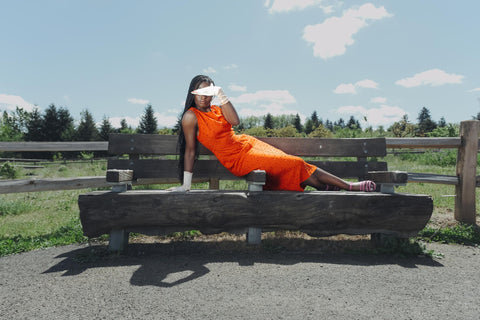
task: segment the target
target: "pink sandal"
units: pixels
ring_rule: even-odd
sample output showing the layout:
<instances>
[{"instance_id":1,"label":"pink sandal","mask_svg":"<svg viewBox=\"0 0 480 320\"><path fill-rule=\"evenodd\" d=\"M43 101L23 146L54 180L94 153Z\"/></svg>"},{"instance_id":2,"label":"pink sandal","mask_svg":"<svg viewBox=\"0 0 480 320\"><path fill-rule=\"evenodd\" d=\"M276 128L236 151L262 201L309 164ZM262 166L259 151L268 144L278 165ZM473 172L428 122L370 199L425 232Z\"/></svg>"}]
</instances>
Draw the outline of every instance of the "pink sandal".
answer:
<instances>
[{"instance_id":1,"label":"pink sandal","mask_svg":"<svg viewBox=\"0 0 480 320\"><path fill-rule=\"evenodd\" d=\"M359 182L358 183L360 191L368 192L372 192L376 190L376 185L373 181L367 180ZM352 191L352 186L357 183L350 183L349 190L350 191Z\"/></svg>"}]
</instances>

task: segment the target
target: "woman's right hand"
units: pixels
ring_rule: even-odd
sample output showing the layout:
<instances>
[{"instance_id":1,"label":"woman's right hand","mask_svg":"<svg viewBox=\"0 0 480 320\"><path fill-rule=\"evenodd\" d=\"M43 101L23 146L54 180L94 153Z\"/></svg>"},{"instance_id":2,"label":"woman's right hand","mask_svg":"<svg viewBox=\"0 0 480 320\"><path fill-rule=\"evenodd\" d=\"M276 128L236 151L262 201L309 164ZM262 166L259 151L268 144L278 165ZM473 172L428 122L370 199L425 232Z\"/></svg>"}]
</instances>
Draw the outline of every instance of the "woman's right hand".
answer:
<instances>
[{"instance_id":1,"label":"woman's right hand","mask_svg":"<svg viewBox=\"0 0 480 320\"><path fill-rule=\"evenodd\" d=\"M182 185L178 187L173 187L166 189L166 191L179 192L186 192L190 190L191 186L193 173L192 172L184 171L183 180L183 185Z\"/></svg>"},{"instance_id":2,"label":"woman's right hand","mask_svg":"<svg viewBox=\"0 0 480 320\"><path fill-rule=\"evenodd\" d=\"M166 189L166 191L173 192L188 192L189 190L186 186L182 185L182 186L173 187Z\"/></svg>"}]
</instances>

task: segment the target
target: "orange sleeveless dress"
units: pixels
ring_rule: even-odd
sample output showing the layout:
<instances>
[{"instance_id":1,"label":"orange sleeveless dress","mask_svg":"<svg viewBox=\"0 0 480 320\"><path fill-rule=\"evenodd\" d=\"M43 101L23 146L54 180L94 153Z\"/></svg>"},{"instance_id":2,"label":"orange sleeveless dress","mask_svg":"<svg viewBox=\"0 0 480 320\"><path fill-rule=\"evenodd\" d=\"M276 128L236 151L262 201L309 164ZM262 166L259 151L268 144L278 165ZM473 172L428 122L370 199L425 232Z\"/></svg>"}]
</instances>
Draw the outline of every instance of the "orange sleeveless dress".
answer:
<instances>
[{"instance_id":1,"label":"orange sleeveless dress","mask_svg":"<svg viewBox=\"0 0 480 320\"><path fill-rule=\"evenodd\" d=\"M190 109L196 114L199 132L197 137L198 141L211 151L217 158L221 164L236 176L243 176L254 170L265 170L267 175L266 184L263 189L266 190L278 190L301 191L305 190L299 185L304 181L310 177L316 169L316 166L307 163L300 157L289 155L282 151L251 136L245 135L236 135L232 127L224 117L220 107L216 106L211 106L211 111L207 112L203 112L193 107Z\"/></svg>"}]
</instances>

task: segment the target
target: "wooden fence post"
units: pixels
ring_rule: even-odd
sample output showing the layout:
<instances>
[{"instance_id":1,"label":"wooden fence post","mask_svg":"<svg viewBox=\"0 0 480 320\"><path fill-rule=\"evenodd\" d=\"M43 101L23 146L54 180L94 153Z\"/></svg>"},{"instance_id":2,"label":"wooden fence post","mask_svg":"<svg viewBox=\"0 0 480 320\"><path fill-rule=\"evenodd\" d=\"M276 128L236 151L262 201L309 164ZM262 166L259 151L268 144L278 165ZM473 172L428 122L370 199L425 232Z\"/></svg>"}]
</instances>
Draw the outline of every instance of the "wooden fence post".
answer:
<instances>
[{"instance_id":1,"label":"wooden fence post","mask_svg":"<svg viewBox=\"0 0 480 320\"><path fill-rule=\"evenodd\" d=\"M458 150L456 173L459 179L458 185L456 185L455 210L455 219L460 222L471 224L476 224L476 201L475 197L476 193L476 173L477 159L479 144L479 133L480 121L476 120L469 120L467 121L462 121L460 127L460 135L462 142L461 146Z\"/></svg>"}]
</instances>

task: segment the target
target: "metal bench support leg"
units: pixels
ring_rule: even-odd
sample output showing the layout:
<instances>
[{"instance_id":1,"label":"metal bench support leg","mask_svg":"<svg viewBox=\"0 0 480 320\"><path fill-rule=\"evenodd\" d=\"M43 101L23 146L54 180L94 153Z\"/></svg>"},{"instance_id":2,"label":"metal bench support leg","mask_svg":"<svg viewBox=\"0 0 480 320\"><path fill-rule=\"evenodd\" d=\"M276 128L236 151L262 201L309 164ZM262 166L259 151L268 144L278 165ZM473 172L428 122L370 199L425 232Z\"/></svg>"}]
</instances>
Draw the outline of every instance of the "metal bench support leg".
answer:
<instances>
[{"instance_id":1,"label":"metal bench support leg","mask_svg":"<svg viewBox=\"0 0 480 320\"><path fill-rule=\"evenodd\" d=\"M261 228L253 227L249 227L248 229L247 227L246 237L247 243L252 245L256 245L261 244L261 235L262 231ZM248 183L248 190L251 191L262 191L263 189L263 184Z\"/></svg>"},{"instance_id":2,"label":"metal bench support leg","mask_svg":"<svg viewBox=\"0 0 480 320\"><path fill-rule=\"evenodd\" d=\"M109 243L108 247L109 251L114 251L118 252L122 251L127 247L129 238L129 233L127 232L123 229L115 229L110 232Z\"/></svg>"}]
</instances>

